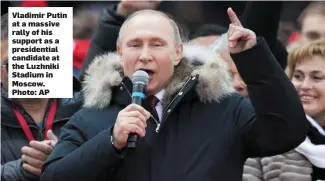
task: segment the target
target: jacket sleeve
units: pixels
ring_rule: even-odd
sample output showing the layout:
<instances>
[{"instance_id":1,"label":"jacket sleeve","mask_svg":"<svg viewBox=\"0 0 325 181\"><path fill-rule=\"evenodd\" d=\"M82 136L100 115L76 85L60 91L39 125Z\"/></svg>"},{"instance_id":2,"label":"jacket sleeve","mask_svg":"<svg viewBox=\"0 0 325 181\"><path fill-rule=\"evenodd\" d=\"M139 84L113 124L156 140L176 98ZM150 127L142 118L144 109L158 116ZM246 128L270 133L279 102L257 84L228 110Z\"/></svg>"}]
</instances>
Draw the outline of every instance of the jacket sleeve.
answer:
<instances>
[{"instance_id":1,"label":"jacket sleeve","mask_svg":"<svg viewBox=\"0 0 325 181\"><path fill-rule=\"evenodd\" d=\"M112 4L107 8L103 9L103 10L100 15L98 26L92 38L87 54L83 63L83 64L80 75L80 80L83 80L84 74L88 67L91 63L95 56L111 51L115 51L116 49L116 43L119 31L121 26L125 19L125 18L116 14L116 12L117 4Z\"/></svg>"},{"instance_id":2,"label":"jacket sleeve","mask_svg":"<svg viewBox=\"0 0 325 181\"><path fill-rule=\"evenodd\" d=\"M106 181L112 178L112 174L115 170L117 164L121 158L115 151L111 143L110 136L110 128L102 131L88 140L87 139L88 134L86 130L87 128L80 126L85 124L82 118L77 113L61 130L60 138L52 153L43 167L41 178L42 181L71 181L94 180L100 181L101 180Z\"/></svg>"},{"instance_id":3,"label":"jacket sleeve","mask_svg":"<svg viewBox=\"0 0 325 181\"><path fill-rule=\"evenodd\" d=\"M25 181L24 177L21 171L21 168L22 160L20 159L12 161L11 161L1 165L1 181Z\"/></svg>"},{"instance_id":4,"label":"jacket sleeve","mask_svg":"<svg viewBox=\"0 0 325 181\"><path fill-rule=\"evenodd\" d=\"M309 128L309 124L306 118L302 104L298 95L293 85L279 65L272 54L263 38L258 38L256 45L252 48L243 52L231 55L237 67L240 74L247 86L250 98L250 102L243 98L237 108L237 121L240 130L243 135L245 148L248 157L260 157L279 154L292 150L305 140Z\"/></svg>"},{"instance_id":5,"label":"jacket sleeve","mask_svg":"<svg viewBox=\"0 0 325 181\"><path fill-rule=\"evenodd\" d=\"M39 181L39 176L34 175L23 170L22 167L22 160L20 159L12 161L11 161L1 165L1 181Z\"/></svg>"},{"instance_id":6,"label":"jacket sleeve","mask_svg":"<svg viewBox=\"0 0 325 181\"><path fill-rule=\"evenodd\" d=\"M270 49L283 69L285 69L287 64L287 52L285 46L279 41L277 39L280 17L283 4L283 1L275 1L265 2L253 1L251 2L247 2L245 7L245 11L241 17L241 21L244 27L249 29L255 32L257 36L263 37L267 43Z\"/></svg>"}]
</instances>

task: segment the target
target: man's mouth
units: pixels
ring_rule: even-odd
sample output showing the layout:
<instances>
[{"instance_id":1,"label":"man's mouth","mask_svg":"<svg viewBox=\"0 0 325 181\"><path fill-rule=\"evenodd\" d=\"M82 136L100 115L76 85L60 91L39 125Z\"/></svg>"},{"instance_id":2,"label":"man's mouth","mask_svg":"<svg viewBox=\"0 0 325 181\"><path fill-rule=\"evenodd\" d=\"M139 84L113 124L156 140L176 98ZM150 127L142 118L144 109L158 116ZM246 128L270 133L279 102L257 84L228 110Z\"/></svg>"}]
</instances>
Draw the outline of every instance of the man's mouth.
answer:
<instances>
[{"instance_id":1,"label":"man's mouth","mask_svg":"<svg viewBox=\"0 0 325 181\"><path fill-rule=\"evenodd\" d=\"M147 72L150 78L151 78L154 73L152 70L146 69L140 69L138 70L142 70L146 72L146 74Z\"/></svg>"}]
</instances>

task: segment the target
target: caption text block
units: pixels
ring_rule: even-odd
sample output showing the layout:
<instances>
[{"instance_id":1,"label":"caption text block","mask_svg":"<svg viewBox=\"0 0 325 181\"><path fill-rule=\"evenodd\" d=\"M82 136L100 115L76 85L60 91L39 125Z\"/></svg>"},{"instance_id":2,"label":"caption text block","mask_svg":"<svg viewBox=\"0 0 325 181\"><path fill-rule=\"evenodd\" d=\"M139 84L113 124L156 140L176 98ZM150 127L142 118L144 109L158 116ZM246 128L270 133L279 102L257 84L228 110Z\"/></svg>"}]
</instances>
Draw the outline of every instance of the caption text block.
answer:
<instances>
[{"instance_id":1,"label":"caption text block","mask_svg":"<svg viewBox=\"0 0 325 181\"><path fill-rule=\"evenodd\" d=\"M9 35L8 39L9 47L8 53L9 57L8 73L9 79L9 88L8 92L9 98L72 98L73 92L73 69L72 65L73 57L73 11L72 7L42 7L38 8L30 7L26 8L22 7L10 7L8 15L9 19L8 25L9 27Z\"/></svg>"}]
</instances>

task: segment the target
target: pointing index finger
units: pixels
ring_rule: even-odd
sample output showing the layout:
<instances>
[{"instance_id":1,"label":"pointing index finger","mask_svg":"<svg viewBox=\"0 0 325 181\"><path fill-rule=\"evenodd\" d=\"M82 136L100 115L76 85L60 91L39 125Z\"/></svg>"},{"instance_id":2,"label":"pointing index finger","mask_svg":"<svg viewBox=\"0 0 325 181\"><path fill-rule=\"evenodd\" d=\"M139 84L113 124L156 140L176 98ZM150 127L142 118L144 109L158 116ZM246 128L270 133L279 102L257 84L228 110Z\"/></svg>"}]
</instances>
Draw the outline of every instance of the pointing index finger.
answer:
<instances>
[{"instance_id":1,"label":"pointing index finger","mask_svg":"<svg viewBox=\"0 0 325 181\"><path fill-rule=\"evenodd\" d=\"M227 12L230 20L231 22L232 23L239 26L242 26L241 23L236 14L232 9L233 8L228 8Z\"/></svg>"}]
</instances>

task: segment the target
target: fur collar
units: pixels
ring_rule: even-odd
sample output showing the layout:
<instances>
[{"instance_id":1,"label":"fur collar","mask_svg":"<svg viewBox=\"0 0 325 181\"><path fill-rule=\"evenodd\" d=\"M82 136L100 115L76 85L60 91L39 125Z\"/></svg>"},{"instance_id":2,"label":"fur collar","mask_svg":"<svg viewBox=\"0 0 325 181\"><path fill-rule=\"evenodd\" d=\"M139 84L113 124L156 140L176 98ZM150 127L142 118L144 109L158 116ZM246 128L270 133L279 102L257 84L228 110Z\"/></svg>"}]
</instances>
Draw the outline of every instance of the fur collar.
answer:
<instances>
[{"instance_id":1,"label":"fur collar","mask_svg":"<svg viewBox=\"0 0 325 181\"><path fill-rule=\"evenodd\" d=\"M210 49L191 44L185 44L182 59L177 67L175 67L175 72L170 82L165 89L165 92L163 100L164 105L168 104L172 97L170 97L179 91L189 77L199 74L198 84L196 86L196 91L199 97L200 101L205 102L218 101L225 96L235 92L232 86L231 78L227 64L218 54ZM112 92L112 87L120 85L121 82L124 77L119 58L118 53L114 52L112 53L107 53L103 55L95 57L87 70L83 84L83 92L85 99L84 107L93 108L104 108L110 104Z\"/></svg>"}]
</instances>

